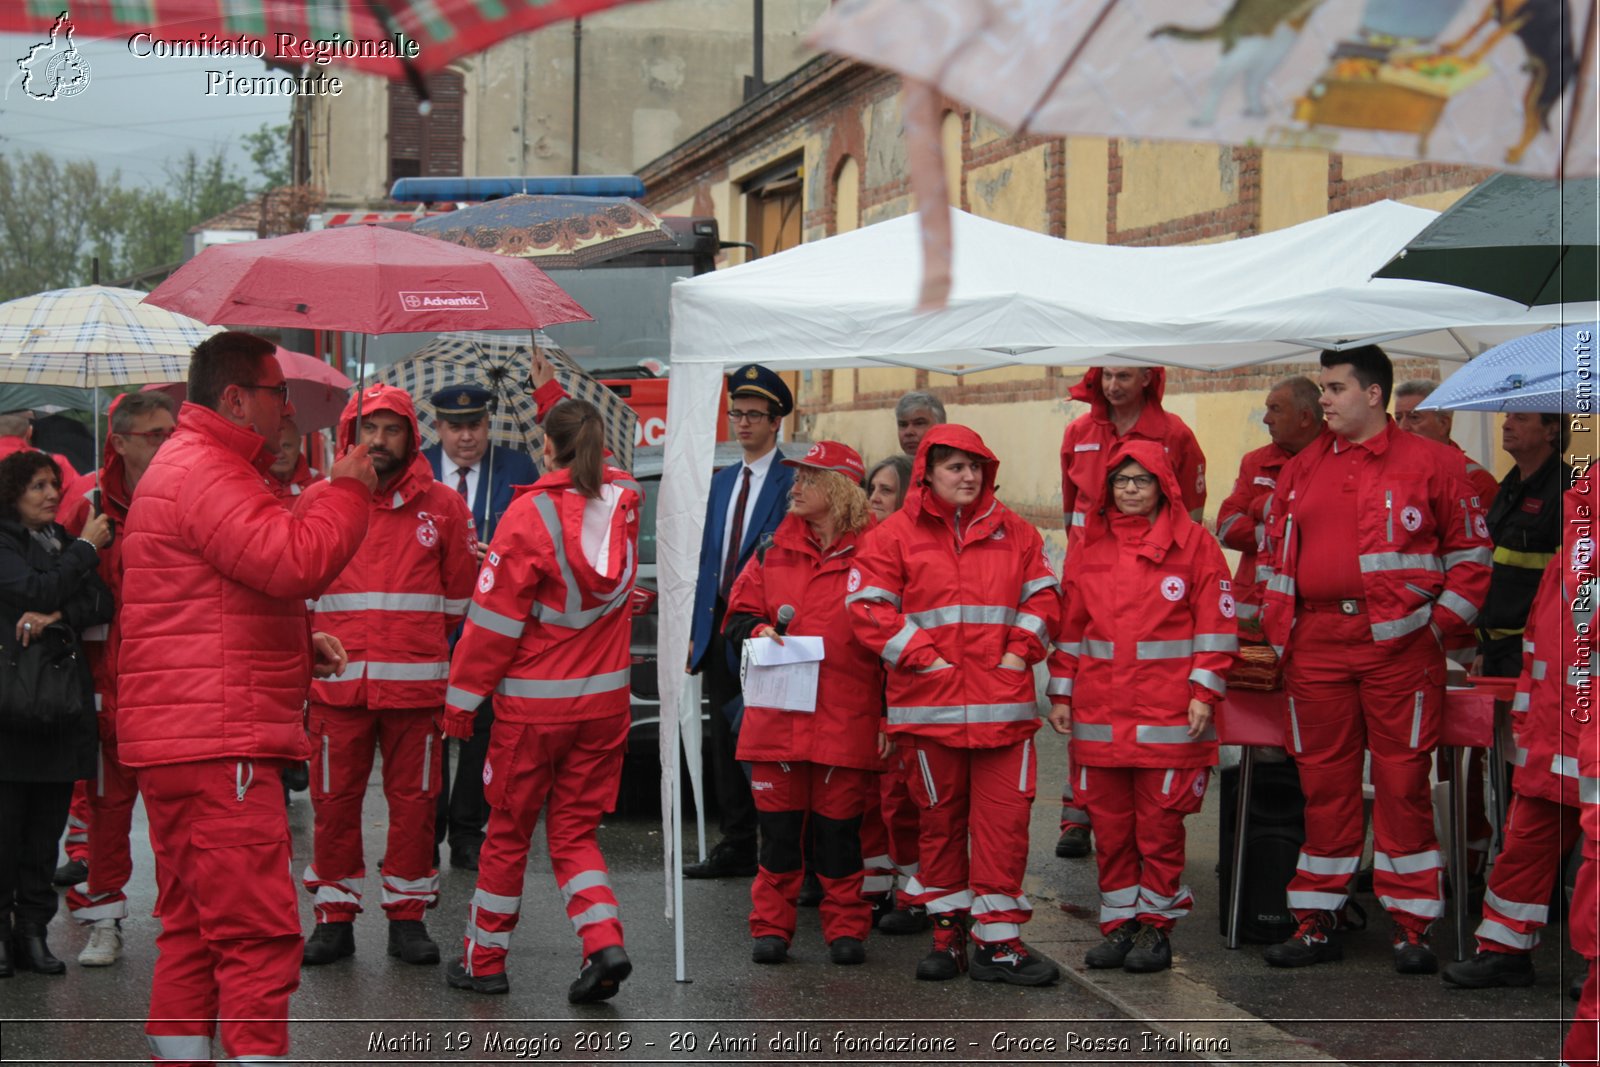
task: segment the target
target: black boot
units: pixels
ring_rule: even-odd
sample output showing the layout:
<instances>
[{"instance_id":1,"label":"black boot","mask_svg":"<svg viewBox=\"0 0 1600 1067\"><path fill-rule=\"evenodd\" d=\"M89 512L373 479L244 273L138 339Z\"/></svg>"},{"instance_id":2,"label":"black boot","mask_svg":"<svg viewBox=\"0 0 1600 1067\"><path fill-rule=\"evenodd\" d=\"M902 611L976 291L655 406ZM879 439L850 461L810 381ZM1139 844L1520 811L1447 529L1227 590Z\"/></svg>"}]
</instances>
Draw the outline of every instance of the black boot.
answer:
<instances>
[{"instance_id":1,"label":"black boot","mask_svg":"<svg viewBox=\"0 0 1600 1067\"><path fill-rule=\"evenodd\" d=\"M331 922L317 924L312 935L304 943L302 966L313 966L327 964L354 954L353 924L349 922Z\"/></svg>"},{"instance_id":2,"label":"black boot","mask_svg":"<svg viewBox=\"0 0 1600 1067\"><path fill-rule=\"evenodd\" d=\"M617 993L621 982L631 974L632 964L621 945L605 947L586 959L579 977L569 988L569 1004L590 1003L609 999Z\"/></svg>"},{"instance_id":3,"label":"black boot","mask_svg":"<svg viewBox=\"0 0 1600 1067\"><path fill-rule=\"evenodd\" d=\"M735 877L743 878L754 877L757 871L757 849L755 841L735 842L724 839L714 846L704 861L683 867L683 877L694 879L705 879Z\"/></svg>"},{"instance_id":4,"label":"black boot","mask_svg":"<svg viewBox=\"0 0 1600 1067\"><path fill-rule=\"evenodd\" d=\"M440 963L440 954L438 946L430 937L423 922L419 920L391 920L389 924L387 952L391 956L397 957L409 964L425 965Z\"/></svg>"},{"instance_id":5,"label":"black boot","mask_svg":"<svg viewBox=\"0 0 1600 1067\"><path fill-rule=\"evenodd\" d=\"M11 949L13 967L17 970L31 971L47 975L60 975L66 972L66 964L53 955L47 943L45 928L18 925L13 933Z\"/></svg>"}]
</instances>

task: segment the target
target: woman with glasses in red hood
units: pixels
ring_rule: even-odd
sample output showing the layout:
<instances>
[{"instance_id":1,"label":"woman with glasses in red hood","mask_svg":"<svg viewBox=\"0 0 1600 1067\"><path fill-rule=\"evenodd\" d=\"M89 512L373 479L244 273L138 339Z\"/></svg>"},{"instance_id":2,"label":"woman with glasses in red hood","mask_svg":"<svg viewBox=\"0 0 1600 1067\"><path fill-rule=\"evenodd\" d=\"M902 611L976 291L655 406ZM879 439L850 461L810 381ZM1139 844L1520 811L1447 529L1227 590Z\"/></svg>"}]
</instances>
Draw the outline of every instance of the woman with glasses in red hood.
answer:
<instances>
[{"instance_id":1,"label":"woman with glasses in red hood","mask_svg":"<svg viewBox=\"0 0 1600 1067\"><path fill-rule=\"evenodd\" d=\"M1070 734L1075 796L1085 803L1096 831L1103 942L1087 952L1086 966L1148 973L1171 967L1170 930L1192 908L1192 893L1182 882L1185 854L1184 816L1199 810L1217 753L1213 714L1225 691L1225 676L1237 651L1234 601L1227 565L1216 541L1187 513L1177 478L1160 443L1128 440L1110 454L1107 477L1087 515L1083 538L1064 577L1064 618L1051 667L1051 723L1058 733Z\"/></svg>"},{"instance_id":2,"label":"woman with glasses in red hood","mask_svg":"<svg viewBox=\"0 0 1600 1067\"><path fill-rule=\"evenodd\" d=\"M917 966L918 979L945 981L967 970L973 979L1034 986L1058 980L1058 965L1024 945L1019 934L1033 909L1021 890L1037 766L1031 740L1038 726L1032 664L1045 658L1060 614L1059 590L1036 530L994 498L998 463L977 433L961 425L931 428L921 441L904 507L870 533L846 584L855 636L885 661L888 733L895 744L910 747L909 788L920 809L920 870L908 888L909 903L925 907L934 921L933 950ZM966 942L969 914L974 947L969 967Z\"/></svg>"}]
</instances>

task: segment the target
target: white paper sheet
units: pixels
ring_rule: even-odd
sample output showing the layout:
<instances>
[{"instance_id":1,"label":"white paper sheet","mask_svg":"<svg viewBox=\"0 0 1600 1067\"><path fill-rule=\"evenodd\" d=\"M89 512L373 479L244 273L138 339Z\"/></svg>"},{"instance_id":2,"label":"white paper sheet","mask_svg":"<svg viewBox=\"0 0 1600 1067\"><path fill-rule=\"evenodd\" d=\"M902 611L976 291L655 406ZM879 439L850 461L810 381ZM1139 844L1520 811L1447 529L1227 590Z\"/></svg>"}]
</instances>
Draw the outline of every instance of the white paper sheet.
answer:
<instances>
[{"instance_id":1,"label":"white paper sheet","mask_svg":"<svg viewBox=\"0 0 1600 1067\"><path fill-rule=\"evenodd\" d=\"M788 636L780 643L770 638L753 638L745 641L742 657L742 676L745 705L804 713L815 712L819 665L824 656L824 639L819 636Z\"/></svg>"}]
</instances>

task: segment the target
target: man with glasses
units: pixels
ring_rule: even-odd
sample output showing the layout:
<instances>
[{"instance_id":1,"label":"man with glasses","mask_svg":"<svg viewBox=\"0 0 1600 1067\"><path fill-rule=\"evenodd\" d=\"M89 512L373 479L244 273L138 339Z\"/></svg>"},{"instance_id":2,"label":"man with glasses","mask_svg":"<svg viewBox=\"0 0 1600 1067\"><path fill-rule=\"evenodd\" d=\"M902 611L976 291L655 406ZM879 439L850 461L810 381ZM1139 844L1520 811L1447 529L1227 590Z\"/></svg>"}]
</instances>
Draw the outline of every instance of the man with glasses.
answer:
<instances>
[{"instance_id":1,"label":"man with glasses","mask_svg":"<svg viewBox=\"0 0 1600 1067\"><path fill-rule=\"evenodd\" d=\"M793 394L778 374L753 363L736 369L728 380L730 430L743 450L743 461L713 474L703 535L691 633L690 672L703 671L711 706L712 759L709 771L719 805L721 838L704 861L683 868L686 878L753 877L757 869L757 818L748 780L734 757L735 741L731 720L742 709L736 650L723 641L721 630L731 586L763 536L773 532L787 511L794 469L777 462L783 456L776 446L781 420L793 410Z\"/></svg>"},{"instance_id":2,"label":"man with glasses","mask_svg":"<svg viewBox=\"0 0 1600 1067\"><path fill-rule=\"evenodd\" d=\"M119 614L117 738L123 763L135 768L154 850L162 921L146 1033L155 1060L210 1061L212 1036L220 1036L221 1059L288 1059L288 1000L299 983L302 942L281 775L286 764L311 756L303 715L311 678L336 674L348 661L340 642L310 629L306 608L346 566L364 539L376 475L365 446L356 446L334 464L328 489L291 512L278 503L265 476L286 404L287 388L271 342L249 334L224 331L194 348L180 428L147 467L122 532L123 598Z\"/></svg>"},{"instance_id":3,"label":"man with glasses","mask_svg":"<svg viewBox=\"0 0 1600 1067\"><path fill-rule=\"evenodd\" d=\"M77 959L82 966L109 966L122 955L121 921L128 913L125 887L131 872L130 831L137 790L134 772L119 760L115 728L116 716L117 646L121 632L115 617L109 625L93 627L81 634L95 684L100 736L96 779L80 782L73 803L78 820L87 826L87 872L70 887L66 901L72 918L91 927L89 940ZM101 469L77 478L66 491L60 511L62 524L76 537L94 513L105 513L112 521L113 539L99 554L98 570L119 607L122 599L122 532L134 490L156 454L176 428L174 401L164 393L154 391L125 394L112 401Z\"/></svg>"}]
</instances>

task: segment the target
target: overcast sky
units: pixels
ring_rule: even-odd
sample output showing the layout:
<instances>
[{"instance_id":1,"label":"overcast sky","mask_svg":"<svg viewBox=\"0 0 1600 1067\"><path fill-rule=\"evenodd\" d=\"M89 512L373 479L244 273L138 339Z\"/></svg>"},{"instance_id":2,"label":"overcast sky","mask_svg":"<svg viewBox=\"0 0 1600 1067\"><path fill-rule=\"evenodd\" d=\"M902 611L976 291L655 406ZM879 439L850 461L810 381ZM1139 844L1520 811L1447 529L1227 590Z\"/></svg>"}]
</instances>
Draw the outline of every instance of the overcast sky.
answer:
<instances>
[{"instance_id":1,"label":"overcast sky","mask_svg":"<svg viewBox=\"0 0 1600 1067\"><path fill-rule=\"evenodd\" d=\"M253 168L238 139L263 125L287 122L291 100L285 97L206 96L206 69L232 70L242 78L265 73L265 64L254 58L183 59L133 56L125 39L105 40L74 35L75 46L90 64L90 83L82 93L69 99L35 100L22 91L17 63L42 37L0 33L0 152L12 157L42 150L64 160L95 160L104 171L120 170L126 182L154 184L165 180L165 164L192 149L204 156L223 146L235 170L248 176Z\"/></svg>"}]
</instances>

